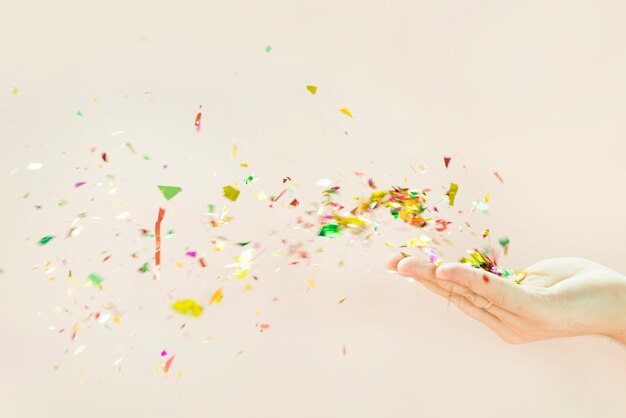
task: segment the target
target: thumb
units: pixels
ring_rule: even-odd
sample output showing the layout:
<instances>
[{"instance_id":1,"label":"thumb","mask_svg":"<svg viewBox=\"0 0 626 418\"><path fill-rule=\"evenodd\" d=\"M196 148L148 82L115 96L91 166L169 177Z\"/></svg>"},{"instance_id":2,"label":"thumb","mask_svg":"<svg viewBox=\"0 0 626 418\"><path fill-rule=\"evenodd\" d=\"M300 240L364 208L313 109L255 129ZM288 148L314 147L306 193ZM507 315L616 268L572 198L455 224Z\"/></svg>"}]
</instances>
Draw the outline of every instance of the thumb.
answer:
<instances>
[{"instance_id":1,"label":"thumb","mask_svg":"<svg viewBox=\"0 0 626 418\"><path fill-rule=\"evenodd\" d=\"M473 267L467 264L459 263L445 263L437 268L436 275L437 279L441 286L451 291L455 291L453 284L464 286L470 289L477 294L482 296L494 304L514 313L519 313L523 311L528 311L529 305L534 305L536 301L535 295L528 290L528 288L516 283L511 279L504 278L484 270ZM450 286L445 284L450 282Z\"/></svg>"}]
</instances>

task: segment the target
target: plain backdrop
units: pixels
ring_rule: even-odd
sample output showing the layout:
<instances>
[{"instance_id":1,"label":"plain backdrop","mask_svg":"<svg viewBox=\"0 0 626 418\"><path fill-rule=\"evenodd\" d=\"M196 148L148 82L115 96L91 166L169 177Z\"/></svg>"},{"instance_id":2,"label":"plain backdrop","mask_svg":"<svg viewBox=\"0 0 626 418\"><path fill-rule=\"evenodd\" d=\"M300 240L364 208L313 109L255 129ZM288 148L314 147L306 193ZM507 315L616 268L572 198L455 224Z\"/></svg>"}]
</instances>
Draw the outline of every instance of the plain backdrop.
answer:
<instances>
[{"instance_id":1,"label":"plain backdrop","mask_svg":"<svg viewBox=\"0 0 626 418\"><path fill-rule=\"evenodd\" d=\"M403 243L416 233L383 216L379 235L366 244L349 238L324 239L294 222L321 201L320 177L340 184L347 207L355 196L367 194L366 179L372 177L379 186L430 187L438 197L452 181L460 184L456 207L465 211L471 230L455 222L443 255L456 260L466 248L506 235L512 240L505 264L518 269L548 257L581 255L626 273L625 169L626 97L625 4L618 1L226 1L2 1L0 9L0 226L0 416L10 418L61 417L394 417L626 417L626 349L601 337L589 337L510 346L435 295L385 271L383 260L394 251L383 242ZM147 261L154 269L154 239L142 237L141 229L153 231L159 206L166 209L162 232L174 231L175 236L163 242L163 270L159 281L137 271ZM250 278L226 279L228 265L242 249L233 242L258 241L266 250L255 259ZM196 298L207 307L201 318L186 318L170 310L173 299ZM232 223L214 229L208 223L207 204L229 207ZM275 196L284 188L301 203L297 208L257 200L258 191ZM242 192L235 203L222 198L222 186L237 183ZM182 193L166 202L155 185L182 186ZM488 192L492 195L488 214L468 210ZM84 285L91 272L104 276L103 291ZM94 312L119 314L119 323L89 318ZM309 260L286 255L290 246L310 252ZM223 286L223 302L207 306L211 293ZM184 254L192 249L207 260L206 269ZM177 355L166 377L158 365L173 354ZM203 117L199 133L193 127L200 104ZM35 244L47 234L56 237L46 246ZM228 239L220 253L210 241ZM252 185L241 182L252 173L259 179ZM80 234L66 239L69 229L80 226ZM317 95L309 94L305 85L318 85ZM445 155L453 157L448 170L442 163ZM483 228L492 230L487 240L479 236ZM40 170L27 170L32 162L43 164ZM337 111L347 106L353 119Z\"/></svg>"}]
</instances>

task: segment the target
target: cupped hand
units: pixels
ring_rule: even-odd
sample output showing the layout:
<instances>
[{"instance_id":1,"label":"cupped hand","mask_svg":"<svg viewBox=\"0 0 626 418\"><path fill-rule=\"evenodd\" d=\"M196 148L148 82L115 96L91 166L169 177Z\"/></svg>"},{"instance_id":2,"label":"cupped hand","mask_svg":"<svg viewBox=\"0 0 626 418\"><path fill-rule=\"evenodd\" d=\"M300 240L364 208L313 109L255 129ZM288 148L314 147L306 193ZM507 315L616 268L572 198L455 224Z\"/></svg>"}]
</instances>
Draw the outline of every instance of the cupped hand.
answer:
<instances>
[{"instance_id":1,"label":"cupped hand","mask_svg":"<svg viewBox=\"0 0 626 418\"><path fill-rule=\"evenodd\" d=\"M527 275L519 285L514 281L462 263L443 263L437 268L424 256L405 257L399 254L389 258L386 265L390 270L397 271L401 276L411 277L433 292L451 301L463 312L487 326L506 342L516 344L561 337L584 335L605 335L626 344L626 276L600 264L582 258L559 258L543 260L525 269Z\"/></svg>"}]
</instances>

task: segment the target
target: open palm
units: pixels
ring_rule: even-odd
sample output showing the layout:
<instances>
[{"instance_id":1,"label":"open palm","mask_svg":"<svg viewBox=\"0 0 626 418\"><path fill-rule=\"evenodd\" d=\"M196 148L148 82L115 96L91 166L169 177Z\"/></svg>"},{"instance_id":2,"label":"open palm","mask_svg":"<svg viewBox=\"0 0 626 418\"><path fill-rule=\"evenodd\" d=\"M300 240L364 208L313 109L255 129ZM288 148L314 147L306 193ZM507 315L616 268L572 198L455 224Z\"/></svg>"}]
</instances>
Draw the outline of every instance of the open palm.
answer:
<instances>
[{"instance_id":1,"label":"open palm","mask_svg":"<svg viewBox=\"0 0 626 418\"><path fill-rule=\"evenodd\" d=\"M448 299L466 314L486 325L506 342L515 344L560 337L582 335L605 335L626 344L626 276L600 264L580 258L559 258L543 260L527 268L526 278L520 284L466 264L456 263L444 263L437 268L425 257L396 255L387 260L387 267L404 276L411 277L435 293Z\"/></svg>"}]
</instances>

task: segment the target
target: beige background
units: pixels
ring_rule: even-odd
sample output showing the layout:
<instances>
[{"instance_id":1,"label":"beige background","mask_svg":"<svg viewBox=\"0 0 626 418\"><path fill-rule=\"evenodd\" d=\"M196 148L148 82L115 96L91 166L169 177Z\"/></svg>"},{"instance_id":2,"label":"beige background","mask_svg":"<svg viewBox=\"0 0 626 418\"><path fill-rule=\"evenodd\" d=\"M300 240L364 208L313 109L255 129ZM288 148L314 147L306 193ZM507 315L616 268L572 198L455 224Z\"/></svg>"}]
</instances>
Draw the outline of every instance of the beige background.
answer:
<instances>
[{"instance_id":1,"label":"beige background","mask_svg":"<svg viewBox=\"0 0 626 418\"><path fill-rule=\"evenodd\" d=\"M432 187L438 194L452 180L460 184L457 207L464 208L488 191L492 194L492 213L467 215L475 231L490 227L494 238L507 234L511 239L510 266L521 267L543 258L570 255L587 257L626 272L624 181L626 86L625 5L618 1L314 1L106 1L3 1L0 13L0 175L4 184L0 209L3 238L0 243L0 416L5 417L555 417L626 417L626 350L606 340L589 337L511 347L434 295L385 272L382 261L391 252L382 242L403 242L414 232L390 222L371 244L315 238L313 232L292 228L294 218L319 200L319 177L340 181L345 201L367 192L353 171L364 171L383 188L406 181L411 187ZM215 254L209 241L220 235L235 241L260 241L267 249L254 263L258 282L220 279L238 249L231 245ZM136 270L153 255L153 240L140 238L139 228L153 229L159 205L167 209L163 230L176 230L176 238L164 241L162 279L156 282ZM220 187L240 181L252 172L260 179L230 205L234 223L215 230L206 225L206 204L226 205ZM171 315L171 298L195 297L205 303L217 286L225 286L223 303L211 306L199 320ZM272 256L282 237L326 250L302 265L288 265L294 258ZM286 175L298 182L290 187L301 203L300 208L269 207L254 196L261 190L276 196ZM120 324L84 323L74 343L68 338L73 324L113 303L123 312ZM482 239L455 232L445 254L451 260ZM67 282L69 269L80 283L93 271L105 276L104 291ZM163 349L176 354L169 377L152 373ZM185 191L168 203L159 195L156 184L180 185ZM63 238L75 217L87 212L79 237ZM204 271L184 255L186 249L198 250L210 263ZM199 105L203 105L203 129L196 134L192 124ZM34 245L44 234L58 237L44 248ZM423 176L410 170L423 162L431 168ZM442 155L454 155L449 171L443 168ZM353 120L336 111L345 105L353 112ZM25 170L31 161L44 164L40 171ZM307 83L320 86L314 97L305 90ZM260 334L257 322L268 322L272 328ZM121 148L122 142L131 142L139 154ZM108 152L110 163L100 167L102 151ZM306 279L316 279L319 287L307 290ZM231 144L238 144L238 157L230 159ZM115 193L105 176L115 175ZM254 284L251 292L241 292L246 282ZM123 211L131 213L126 220L115 219ZM490 173L500 171L504 186ZM77 180L89 183L75 190Z\"/></svg>"}]
</instances>

